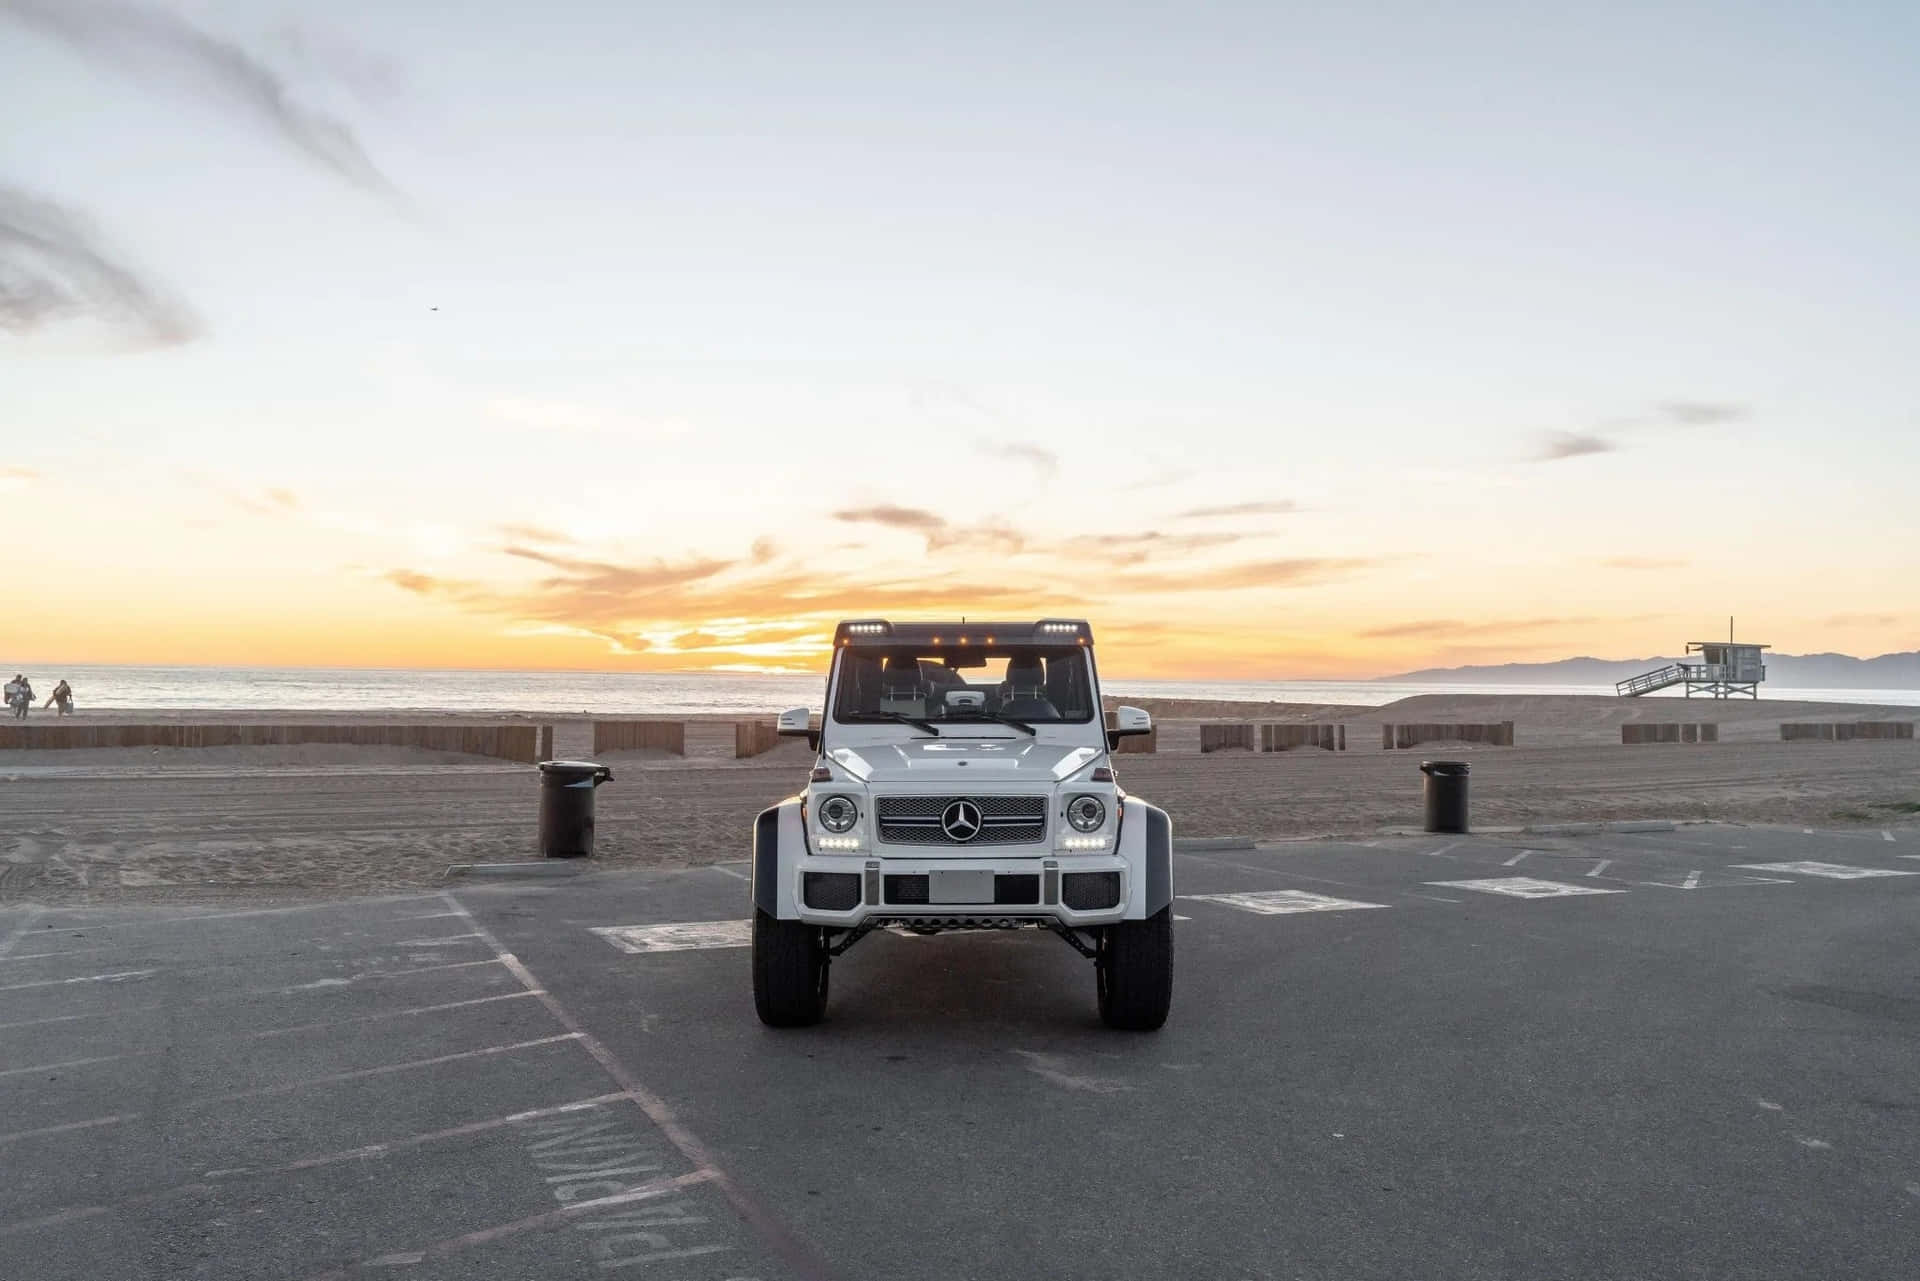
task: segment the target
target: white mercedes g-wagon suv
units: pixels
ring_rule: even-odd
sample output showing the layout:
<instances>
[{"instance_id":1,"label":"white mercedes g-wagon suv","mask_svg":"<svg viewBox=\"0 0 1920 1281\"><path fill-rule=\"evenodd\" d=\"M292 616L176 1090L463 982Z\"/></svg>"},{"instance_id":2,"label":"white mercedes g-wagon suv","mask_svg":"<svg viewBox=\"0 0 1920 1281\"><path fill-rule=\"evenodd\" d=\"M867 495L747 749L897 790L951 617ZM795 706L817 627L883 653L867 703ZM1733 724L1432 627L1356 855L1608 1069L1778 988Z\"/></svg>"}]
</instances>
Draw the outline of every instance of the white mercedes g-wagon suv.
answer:
<instances>
[{"instance_id":1,"label":"white mercedes g-wagon suv","mask_svg":"<svg viewBox=\"0 0 1920 1281\"><path fill-rule=\"evenodd\" d=\"M818 753L806 790L760 813L753 842L752 972L757 1013L770 1026L808 1025L823 1017L831 962L882 925L923 932L1034 927L1051 930L1094 963L1099 1011L1108 1026L1158 1029L1170 1010L1172 970L1171 824L1167 813L1119 789L1109 757L1121 737L1151 732L1148 713L1121 706L1109 723L1102 713L1091 628L1082 620L1030 622L897 623L856 619L837 626L823 714L816 730L807 708L791 708L778 718L781 735L805 736Z\"/></svg>"}]
</instances>

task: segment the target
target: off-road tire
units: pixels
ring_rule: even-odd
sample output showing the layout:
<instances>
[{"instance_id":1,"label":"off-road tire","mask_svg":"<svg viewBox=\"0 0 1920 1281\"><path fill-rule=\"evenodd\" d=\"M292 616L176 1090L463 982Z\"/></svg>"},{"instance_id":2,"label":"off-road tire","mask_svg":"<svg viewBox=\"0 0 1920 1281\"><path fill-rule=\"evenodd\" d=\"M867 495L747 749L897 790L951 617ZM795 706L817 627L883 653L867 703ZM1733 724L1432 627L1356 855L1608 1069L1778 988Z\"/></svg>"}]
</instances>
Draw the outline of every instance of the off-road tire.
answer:
<instances>
[{"instance_id":1,"label":"off-road tire","mask_svg":"<svg viewBox=\"0 0 1920 1281\"><path fill-rule=\"evenodd\" d=\"M1100 1016L1110 1028L1145 1031L1160 1029L1169 1015L1172 993L1173 955L1172 911L1170 905L1144 920L1124 921L1103 928L1095 959Z\"/></svg>"},{"instance_id":2,"label":"off-road tire","mask_svg":"<svg viewBox=\"0 0 1920 1281\"><path fill-rule=\"evenodd\" d=\"M829 958L822 928L799 921L781 921L756 908L752 926L752 964L754 999L759 1019L771 1027L793 1027L813 1025L823 1017L828 995Z\"/></svg>"}]
</instances>

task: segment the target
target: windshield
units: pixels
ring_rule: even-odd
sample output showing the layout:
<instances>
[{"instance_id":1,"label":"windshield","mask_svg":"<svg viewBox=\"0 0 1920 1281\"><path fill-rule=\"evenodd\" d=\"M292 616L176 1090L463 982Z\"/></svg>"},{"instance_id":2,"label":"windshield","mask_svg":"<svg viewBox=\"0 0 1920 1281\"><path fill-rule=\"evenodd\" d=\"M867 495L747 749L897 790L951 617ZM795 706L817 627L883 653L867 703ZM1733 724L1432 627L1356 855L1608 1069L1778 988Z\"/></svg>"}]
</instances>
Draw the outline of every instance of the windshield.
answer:
<instances>
[{"instance_id":1,"label":"windshield","mask_svg":"<svg viewBox=\"0 0 1920 1281\"><path fill-rule=\"evenodd\" d=\"M879 646L842 649L834 718L842 723L877 722L906 718L939 723L1008 720L1030 724L1083 723L1093 718L1093 685L1087 651L1081 646L975 645L961 651L927 646Z\"/></svg>"}]
</instances>

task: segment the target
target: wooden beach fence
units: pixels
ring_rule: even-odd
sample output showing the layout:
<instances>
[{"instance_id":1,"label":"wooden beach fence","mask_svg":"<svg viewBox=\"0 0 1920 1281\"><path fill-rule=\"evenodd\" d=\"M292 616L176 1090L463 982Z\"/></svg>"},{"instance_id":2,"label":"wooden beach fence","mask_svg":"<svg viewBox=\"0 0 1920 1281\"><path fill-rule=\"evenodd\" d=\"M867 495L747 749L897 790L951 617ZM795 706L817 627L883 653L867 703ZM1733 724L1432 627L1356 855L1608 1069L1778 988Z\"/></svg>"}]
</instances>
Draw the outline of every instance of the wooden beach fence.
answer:
<instances>
[{"instance_id":1,"label":"wooden beach fence","mask_svg":"<svg viewBox=\"0 0 1920 1281\"><path fill-rule=\"evenodd\" d=\"M551 725L541 727L537 760L550 762L553 758L553 743L554 731Z\"/></svg>"},{"instance_id":2,"label":"wooden beach fence","mask_svg":"<svg viewBox=\"0 0 1920 1281\"><path fill-rule=\"evenodd\" d=\"M68 724L0 726L0 750L79 750L99 748L204 748L325 744L402 747L482 756L524 763L536 762L540 727L532 725L378 725L335 723L302 724L188 723L142 724Z\"/></svg>"},{"instance_id":3,"label":"wooden beach fence","mask_svg":"<svg viewBox=\"0 0 1920 1281\"><path fill-rule=\"evenodd\" d=\"M1718 723L1642 723L1621 725L1621 742L1626 745L1664 743L1718 743Z\"/></svg>"},{"instance_id":4,"label":"wooden beach fence","mask_svg":"<svg viewBox=\"0 0 1920 1281\"><path fill-rule=\"evenodd\" d=\"M1200 749L1203 754L1223 750L1254 750L1256 745L1256 726L1252 724L1201 724L1200 729Z\"/></svg>"},{"instance_id":5,"label":"wooden beach fence","mask_svg":"<svg viewBox=\"0 0 1920 1281\"><path fill-rule=\"evenodd\" d=\"M1915 722L1863 721L1859 722L1783 723L1780 727L1781 741L1847 741L1860 739L1881 740L1912 740L1915 736Z\"/></svg>"},{"instance_id":6,"label":"wooden beach fence","mask_svg":"<svg viewBox=\"0 0 1920 1281\"><path fill-rule=\"evenodd\" d=\"M775 725L769 722L736 722L734 726L735 736L735 758L745 758L759 755L779 745L781 740Z\"/></svg>"},{"instance_id":7,"label":"wooden beach fence","mask_svg":"<svg viewBox=\"0 0 1920 1281\"><path fill-rule=\"evenodd\" d=\"M1514 745L1514 721L1491 723L1463 723L1457 724L1437 723L1401 724L1383 723L1383 750L1405 749L1427 742L1453 741L1510 747Z\"/></svg>"},{"instance_id":8,"label":"wooden beach fence","mask_svg":"<svg viewBox=\"0 0 1920 1281\"><path fill-rule=\"evenodd\" d=\"M629 721L593 721L593 750L596 754L608 751L639 750L654 750L685 756L685 722L645 721Z\"/></svg>"},{"instance_id":9,"label":"wooden beach fence","mask_svg":"<svg viewBox=\"0 0 1920 1281\"><path fill-rule=\"evenodd\" d=\"M1346 751L1345 724L1264 724L1259 727L1261 752L1278 752L1301 748L1316 748L1328 751Z\"/></svg>"}]
</instances>

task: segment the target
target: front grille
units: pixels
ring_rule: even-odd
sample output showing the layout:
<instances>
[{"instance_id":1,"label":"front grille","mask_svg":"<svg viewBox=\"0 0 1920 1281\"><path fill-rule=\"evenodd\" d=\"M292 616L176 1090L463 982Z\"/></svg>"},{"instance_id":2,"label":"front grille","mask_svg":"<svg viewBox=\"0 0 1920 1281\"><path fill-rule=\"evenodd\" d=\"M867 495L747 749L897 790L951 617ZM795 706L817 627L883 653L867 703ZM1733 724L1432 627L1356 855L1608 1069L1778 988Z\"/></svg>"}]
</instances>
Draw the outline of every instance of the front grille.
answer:
<instances>
[{"instance_id":1,"label":"front grille","mask_svg":"<svg viewBox=\"0 0 1920 1281\"><path fill-rule=\"evenodd\" d=\"M1039 874L1009 873L995 875L992 903L999 906L1031 906L1040 903L1040 879ZM884 896L887 905L912 906L930 905L930 878L925 874L896 874L884 877Z\"/></svg>"},{"instance_id":2,"label":"front grille","mask_svg":"<svg viewBox=\"0 0 1920 1281\"><path fill-rule=\"evenodd\" d=\"M935 845L991 845L1037 843L1045 840L1047 796L914 796L877 798L876 810L880 840L887 843ZM968 840L957 841L943 829L942 815L956 800L966 800L980 809L980 830Z\"/></svg>"},{"instance_id":3,"label":"front grille","mask_svg":"<svg viewBox=\"0 0 1920 1281\"><path fill-rule=\"evenodd\" d=\"M1066 873L1062 878L1062 902L1067 908L1078 911L1109 909L1118 903L1120 894L1120 875L1118 871L1100 872Z\"/></svg>"},{"instance_id":4,"label":"front grille","mask_svg":"<svg viewBox=\"0 0 1920 1281\"><path fill-rule=\"evenodd\" d=\"M859 906L861 899L860 876L856 873L833 873L805 872L803 876L803 896L808 907L816 909L834 911L847 911Z\"/></svg>"}]
</instances>

